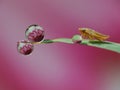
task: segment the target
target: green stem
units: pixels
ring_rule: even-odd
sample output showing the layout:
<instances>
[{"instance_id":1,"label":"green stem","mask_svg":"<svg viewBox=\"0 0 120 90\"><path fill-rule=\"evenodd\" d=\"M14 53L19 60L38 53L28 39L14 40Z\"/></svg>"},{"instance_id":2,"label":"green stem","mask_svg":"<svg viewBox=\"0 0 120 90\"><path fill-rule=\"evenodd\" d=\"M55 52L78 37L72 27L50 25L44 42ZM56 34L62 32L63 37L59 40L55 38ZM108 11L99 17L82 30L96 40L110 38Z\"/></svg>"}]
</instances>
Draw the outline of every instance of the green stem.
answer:
<instances>
[{"instance_id":1,"label":"green stem","mask_svg":"<svg viewBox=\"0 0 120 90\"><path fill-rule=\"evenodd\" d=\"M93 41L87 40L82 40L81 43L77 43L81 45L81 44L84 45L95 47L104 49L112 51L119 53L120 53L120 43L116 43L108 41L103 41L103 42L96 40L91 40ZM38 44L43 44L56 43L63 43L72 44L76 44L72 42L72 39L68 38L58 38L56 39L46 39L41 42L35 43Z\"/></svg>"}]
</instances>

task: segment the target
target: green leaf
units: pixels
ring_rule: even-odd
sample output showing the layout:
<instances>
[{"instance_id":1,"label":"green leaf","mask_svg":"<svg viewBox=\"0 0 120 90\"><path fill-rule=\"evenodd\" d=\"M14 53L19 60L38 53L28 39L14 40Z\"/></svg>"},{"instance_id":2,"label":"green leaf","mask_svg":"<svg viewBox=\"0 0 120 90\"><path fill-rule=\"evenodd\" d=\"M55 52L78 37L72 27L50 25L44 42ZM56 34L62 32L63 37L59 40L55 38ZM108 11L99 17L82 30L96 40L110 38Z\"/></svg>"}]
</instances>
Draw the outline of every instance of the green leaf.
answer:
<instances>
[{"instance_id":1,"label":"green leaf","mask_svg":"<svg viewBox=\"0 0 120 90\"><path fill-rule=\"evenodd\" d=\"M93 40L95 41L83 40L81 44L86 44L86 45L100 48L113 51L119 53L120 53L120 43L116 43L108 41L100 42L102 41Z\"/></svg>"},{"instance_id":2,"label":"green leaf","mask_svg":"<svg viewBox=\"0 0 120 90\"><path fill-rule=\"evenodd\" d=\"M57 38L59 39L54 39L51 41L56 42L60 42L64 43L73 44L72 39L66 38Z\"/></svg>"},{"instance_id":3,"label":"green leaf","mask_svg":"<svg viewBox=\"0 0 120 90\"><path fill-rule=\"evenodd\" d=\"M93 41L87 40L82 40L82 42L77 44L79 44L81 45L81 44L90 46L104 49L112 51L119 53L120 53L120 43L118 43L107 41L103 41L103 42L96 40L91 40ZM57 42L71 44L76 44L72 42L72 39L66 38L58 38L56 39L50 39L52 40L48 39L45 40L41 43L46 43L44 44L51 43L56 43Z\"/></svg>"}]
</instances>

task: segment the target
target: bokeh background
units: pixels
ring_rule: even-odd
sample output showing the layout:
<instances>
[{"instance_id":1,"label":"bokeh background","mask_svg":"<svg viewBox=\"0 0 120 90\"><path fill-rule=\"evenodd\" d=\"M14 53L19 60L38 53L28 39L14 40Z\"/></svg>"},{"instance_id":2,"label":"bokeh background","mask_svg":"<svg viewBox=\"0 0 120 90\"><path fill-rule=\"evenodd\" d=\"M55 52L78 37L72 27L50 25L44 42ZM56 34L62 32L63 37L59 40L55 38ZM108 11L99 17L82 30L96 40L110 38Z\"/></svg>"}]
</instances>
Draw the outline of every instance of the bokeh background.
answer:
<instances>
[{"instance_id":1,"label":"bokeh background","mask_svg":"<svg viewBox=\"0 0 120 90\"><path fill-rule=\"evenodd\" d=\"M74 34L78 34L78 27L87 27L92 28L102 33L110 35L109 40L120 43L120 0L0 0L0 90L120 90L120 54L105 50L86 46L82 45L72 45L60 43L51 44L43 45L36 45L32 54L27 56L22 55L17 52L16 46L16 42L20 40L25 40L25 31L28 26L32 24L36 24L40 25L44 28L45 32L45 37L50 39L54 38L63 37L71 38Z\"/></svg>"}]
</instances>

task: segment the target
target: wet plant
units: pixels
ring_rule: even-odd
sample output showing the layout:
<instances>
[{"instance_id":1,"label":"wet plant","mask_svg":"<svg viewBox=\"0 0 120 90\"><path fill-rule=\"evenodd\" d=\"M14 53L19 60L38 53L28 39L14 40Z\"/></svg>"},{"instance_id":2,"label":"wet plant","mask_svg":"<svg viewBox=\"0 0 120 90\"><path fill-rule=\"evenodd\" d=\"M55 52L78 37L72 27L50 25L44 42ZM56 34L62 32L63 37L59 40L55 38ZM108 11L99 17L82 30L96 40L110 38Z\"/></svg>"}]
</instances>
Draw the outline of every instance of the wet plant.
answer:
<instances>
[{"instance_id":1,"label":"wet plant","mask_svg":"<svg viewBox=\"0 0 120 90\"><path fill-rule=\"evenodd\" d=\"M49 39L45 39L44 36L45 35L44 32L45 32L43 28L41 26L34 24L32 25L31 25L27 28L25 32L25 37L26 35L27 40L22 40L18 42L17 43L17 48L18 52L24 55L27 55L31 54L34 48L34 45L46 44L55 43L59 43L74 44L84 45L100 48L111 51L118 53L120 53L120 43L110 42L112 41L107 41L106 39L110 37L107 35L102 34L91 29L87 28L83 28L79 29L81 28L77 29L82 33L74 35L70 38L63 38Z\"/></svg>"}]
</instances>

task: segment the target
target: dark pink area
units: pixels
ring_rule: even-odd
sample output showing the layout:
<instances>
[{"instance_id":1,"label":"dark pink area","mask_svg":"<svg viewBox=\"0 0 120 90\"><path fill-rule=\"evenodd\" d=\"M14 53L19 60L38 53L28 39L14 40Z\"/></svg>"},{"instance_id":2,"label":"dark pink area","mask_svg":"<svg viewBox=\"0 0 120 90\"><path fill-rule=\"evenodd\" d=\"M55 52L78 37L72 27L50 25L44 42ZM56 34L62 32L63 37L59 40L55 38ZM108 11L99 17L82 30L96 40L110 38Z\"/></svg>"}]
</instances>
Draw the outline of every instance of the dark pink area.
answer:
<instances>
[{"instance_id":1,"label":"dark pink area","mask_svg":"<svg viewBox=\"0 0 120 90\"><path fill-rule=\"evenodd\" d=\"M66 37L71 38L74 34L78 34L78 27L86 27L94 29L99 32L106 34L111 36L108 40L120 43L120 4L119 0L28 0L0 0L0 31L1 29L0 38L0 90L109 90L110 87L113 90L117 87L120 88L118 84L120 83L118 80L120 75L120 54L119 54L101 49L86 46L82 45L72 45L59 43L53 44L43 45L39 45L35 46L35 48L33 52L30 56L26 56L22 55L17 52L17 44L16 42L22 39L26 39L25 36L25 31L28 26L32 24L38 24L44 28L45 32L45 38L49 39L53 38Z\"/></svg>"}]
</instances>

